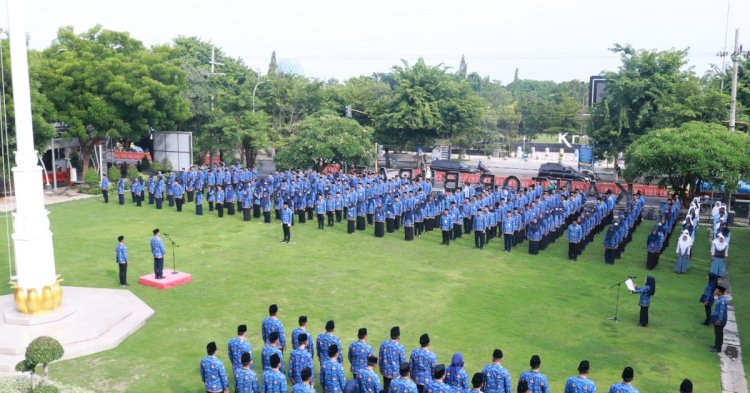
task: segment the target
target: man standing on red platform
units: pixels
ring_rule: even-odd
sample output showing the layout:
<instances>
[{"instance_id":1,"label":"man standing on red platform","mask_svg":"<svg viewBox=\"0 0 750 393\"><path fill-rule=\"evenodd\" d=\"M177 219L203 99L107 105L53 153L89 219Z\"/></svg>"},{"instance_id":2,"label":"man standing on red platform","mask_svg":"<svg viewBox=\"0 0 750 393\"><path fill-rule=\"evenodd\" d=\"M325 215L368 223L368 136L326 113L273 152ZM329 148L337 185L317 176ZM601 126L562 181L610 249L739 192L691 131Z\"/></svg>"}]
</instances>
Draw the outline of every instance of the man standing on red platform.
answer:
<instances>
[{"instance_id":1,"label":"man standing on red platform","mask_svg":"<svg viewBox=\"0 0 750 393\"><path fill-rule=\"evenodd\" d=\"M163 243L160 237L160 232L158 228L153 230L154 235L151 240L151 246L152 254L154 258L154 273L156 279L162 279L164 278L163 274L164 258L166 251Z\"/></svg>"}]
</instances>

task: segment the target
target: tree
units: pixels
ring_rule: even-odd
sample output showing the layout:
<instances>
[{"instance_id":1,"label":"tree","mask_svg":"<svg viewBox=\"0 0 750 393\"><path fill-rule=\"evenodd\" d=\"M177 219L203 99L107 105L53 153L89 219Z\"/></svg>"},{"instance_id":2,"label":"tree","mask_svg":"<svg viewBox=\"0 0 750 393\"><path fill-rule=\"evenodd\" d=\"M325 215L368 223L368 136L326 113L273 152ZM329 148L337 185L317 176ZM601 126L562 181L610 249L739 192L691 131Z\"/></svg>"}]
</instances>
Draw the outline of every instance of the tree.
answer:
<instances>
[{"instance_id":1,"label":"tree","mask_svg":"<svg viewBox=\"0 0 750 393\"><path fill-rule=\"evenodd\" d=\"M258 122L263 117L252 115L252 91L258 76L241 61L224 54L221 48L195 37L179 37L174 40L173 57L181 66L188 76L189 84L183 95L190 104L192 115L182 127L194 133L195 146L203 153L208 152L211 156L216 150L224 159L224 152L241 151L248 164L252 166L258 149L268 147L268 126ZM223 64L220 69L214 70L221 75L210 75L210 62L212 49Z\"/></svg>"},{"instance_id":2,"label":"tree","mask_svg":"<svg viewBox=\"0 0 750 393\"><path fill-rule=\"evenodd\" d=\"M408 144L421 145L432 143L435 139L444 138L449 140L460 137L463 133L470 134L477 131L480 125L482 101L477 98L466 81L457 81L452 75L448 74L444 65L428 66L421 57L412 67L405 60L402 67L393 67L393 92L382 106L379 114L375 117L376 137L380 143L401 146Z\"/></svg>"},{"instance_id":3,"label":"tree","mask_svg":"<svg viewBox=\"0 0 750 393\"><path fill-rule=\"evenodd\" d=\"M466 63L464 55L462 55L458 70L456 76L461 80L465 80L467 76L467 63Z\"/></svg>"},{"instance_id":4,"label":"tree","mask_svg":"<svg viewBox=\"0 0 750 393\"><path fill-rule=\"evenodd\" d=\"M267 74L270 78L277 75L277 64L276 55L275 51L272 51L271 59L269 65L268 69Z\"/></svg>"},{"instance_id":5,"label":"tree","mask_svg":"<svg viewBox=\"0 0 750 393\"><path fill-rule=\"evenodd\" d=\"M345 165L366 165L373 159L373 145L371 131L361 126L354 120L333 115L324 115L320 117L308 117L296 126L293 134L284 148L279 151L274 158L277 168L284 169L313 167L319 170L326 164L337 163Z\"/></svg>"},{"instance_id":6,"label":"tree","mask_svg":"<svg viewBox=\"0 0 750 393\"><path fill-rule=\"evenodd\" d=\"M46 383L48 375L48 368L49 364L63 357L64 350L61 344L54 338L46 336L40 336L32 341L27 347L24 360L20 362L16 365L16 371L23 372L29 372L31 375L31 386L33 391L35 387L35 372L37 366L42 365L43 371L42 384Z\"/></svg>"},{"instance_id":7,"label":"tree","mask_svg":"<svg viewBox=\"0 0 750 393\"><path fill-rule=\"evenodd\" d=\"M593 112L594 126L594 137L597 147L597 154L601 155L605 150L611 153L620 151L651 129L674 127L689 121L716 122L724 119L728 102L728 97L715 90L702 87L699 80L691 69L685 68L687 61L687 50L676 50L658 51L636 50L630 46L622 46L617 44L610 50L621 55L622 64L617 72L604 73L607 80L607 95L603 103L595 106Z\"/></svg>"},{"instance_id":8,"label":"tree","mask_svg":"<svg viewBox=\"0 0 750 393\"><path fill-rule=\"evenodd\" d=\"M629 181L641 176L647 181L658 180L659 185L668 186L679 195L684 206L693 198L698 185L704 181L717 185L723 185L728 192L736 189L740 180L746 178L750 173L750 137L741 132L730 132L722 125L697 122L687 122L676 128L668 128L652 130L632 144L626 151L625 157L626 167L624 173L625 178Z\"/></svg>"},{"instance_id":9,"label":"tree","mask_svg":"<svg viewBox=\"0 0 750 393\"><path fill-rule=\"evenodd\" d=\"M35 147L39 150L48 145L55 133L55 129L51 122L56 118L54 106L40 90L38 71L43 67L44 59L38 51L29 51L29 69L32 115L32 124L34 136ZM12 58L10 60L8 40L3 38L0 42L0 48L3 52L2 55L3 67L6 71L3 75L3 82L5 87L3 101L8 118L5 123L8 127L9 144L8 153L12 155L16 149L14 148L16 131L15 126L15 110L12 81L10 69ZM9 180L10 174L4 173L2 177ZM11 155L10 160L14 160Z\"/></svg>"},{"instance_id":10,"label":"tree","mask_svg":"<svg viewBox=\"0 0 750 393\"><path fill-rule=\"evenodd\" d=\"M71 26L59 29L55 44L43 52L47 59L46 66L39 70L41 90L55 107L58 120L63 123L68 137L77 138L83 147L83 167L84 175L88 168L90 154L95 144L109 137L120 137L132 140L139 140L155 129L174 129L175 125L189 116L188 103L180 97L180 93L186 86L186 77L177 65L169 63L168 54L163 51L151 51L146 49L141 42L130 37L128 33L107 30L97 26L77 36Z\"/></svg>"}]
</instances>

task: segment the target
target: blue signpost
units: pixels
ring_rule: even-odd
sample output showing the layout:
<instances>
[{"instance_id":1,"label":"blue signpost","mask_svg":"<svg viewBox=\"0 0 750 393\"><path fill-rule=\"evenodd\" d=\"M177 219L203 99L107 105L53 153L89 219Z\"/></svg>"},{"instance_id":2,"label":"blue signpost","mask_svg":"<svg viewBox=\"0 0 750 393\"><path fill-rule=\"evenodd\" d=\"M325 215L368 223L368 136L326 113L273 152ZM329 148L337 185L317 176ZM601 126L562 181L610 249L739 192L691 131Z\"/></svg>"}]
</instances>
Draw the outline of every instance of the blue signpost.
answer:
<instances>
[{"instance_id":1,"label":"blue signpost","mask_svg":"<svg viewBox=\"0 0 750 393\"><path fill-rule=\"evenodd\" d=\"M581 145L579 152L578 169L579 171L586 170L593 172L594 160L593 147L590 145Z\"/></svg>"}]
</instances>

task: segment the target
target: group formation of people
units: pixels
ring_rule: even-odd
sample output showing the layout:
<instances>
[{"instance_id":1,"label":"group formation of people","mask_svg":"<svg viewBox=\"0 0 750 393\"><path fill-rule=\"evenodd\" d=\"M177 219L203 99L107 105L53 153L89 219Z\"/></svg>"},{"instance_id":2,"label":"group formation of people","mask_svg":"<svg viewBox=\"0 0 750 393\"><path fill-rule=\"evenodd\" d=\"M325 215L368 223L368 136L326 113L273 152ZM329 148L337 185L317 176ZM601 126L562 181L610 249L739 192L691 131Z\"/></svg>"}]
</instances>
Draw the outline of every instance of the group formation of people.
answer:
<instances>
[{"instance_id":1,"label":"group formation of people","mask_svg":"<svg viewBox=\"0 0 750 393\"><path fill-rule=\"evenodd\" d=\"M237 335L228 341L227 354L232 370L235 392L250 393L286 393L288 384L292 384L292 393L313 393L316 378L314 360L317 354L320 373L317 377L323 393L510 393L514 391L510 373L503 365L503 350L495 349L488 364L469 378L461 353L453 354L450 365L441 364L432 349L429 334L420 335L419 344L408 356L401 339L401 330L397 325L390 329L390 339L382 342L377 352L368 341L367 328L359 328L356 340L349 345L346 354L350 378L344 370L344 347L335 333L335 321L327 321L324 332L315 337L308 329L306 316L298 317L299 327L293 330L288 341L278 314L278 308L276 304L269 306L269 317L264 319L261 325L262 341L260 376L254 371L255 354L248 340L247 325L238 325ZM225 367L217 355L218 348L215 342L207 344L207 356L200 360L201 379L208 393L229 392L230 386ZM515 391L519 393L550 393L549 379L541 372L541 357L532 355L529 362L530 370L520 373ZM596 383L589 378L590 362L583 359L577 369L578 373L567 380L564 389L565 393L590 393L596 391ZM621 380L610 385L609 393L634 393L639 391L632 385L635 375L633 367L624 367ZM679 392L692 393L692 383L687 379L682 382Z\"/></svg>"},{"instance_id":2,"label":"group formation of people","mask_svg":"<svg viewBox=\"0 0 750 393\"><path fill-rule=\"evenodd\" d=\"M667 203L662 210L660 217L647 238L647 257L646 266L648 270L652 270L658 265L660 255L669 245L669 241L680 211L681 204L677 200L677 196L673 196L668 199Z\"/></svg>"},{"instance_id":3,"label":"group formation of people","mask_svg":"<svg viewBox=\"0 0 750 393\"><path fill-rule=\"evenodd\" d=\"M606 222L611 222L616 197L610 192L589 203L584 192L566 189L545 191L540 183L522 189L497 186L489 190L467 184L457 190L433 193L432 183L419 177L412 180L402 178L385 179L377 175L324 174L313 172L277 172L268 176L261 176L252 169L244 169L238 166L212 166L151 175L145 180L141 177L129 180L132 201L140 207L148 194L148 203L162 210L165 197L168 205L181 212L184 204L194 202L196 215L203 215L203 202L220 217L240 211L245 222L260 217L266 224L275 219L282 223L283 242L291 242L291 226L311 220L317 220L317 227L321 230L346 221L349 235L372 226L375 238L404 228L404 239L409 241L435 229L442 231L442 244L449 245L452 241L474 233L475 247L481 249L496 237L503 237L503 248L506 253L525 240L529 239L529 253L536 254L561 235L566 227L574 221L579 221L580 235L568 234L569 241L575 244L573 260ZM117 180L118 203L125 204L126 179ZM105 177L101 185L105 202L108 202L109 181ZM635 198L636 205L642 207L642 199Z\"/></svg>"},{"instance_id":4,"label":"group formation of people","mask_svg":"<svg viewBox=\"0 0 750 393\"><path fill-rule=\"evenodd\" d=\"M612 223L608 228L603 239L605 254L605 263L610 264L614 264L616 259L620 259L622 254L625 250L626 245L632 240L632 235L642 221L642 212L645 204L645 200L641 195L637 194L632 196L624 209L620 210L618 214L612 218Z\"/></svg>"}]
</instances>

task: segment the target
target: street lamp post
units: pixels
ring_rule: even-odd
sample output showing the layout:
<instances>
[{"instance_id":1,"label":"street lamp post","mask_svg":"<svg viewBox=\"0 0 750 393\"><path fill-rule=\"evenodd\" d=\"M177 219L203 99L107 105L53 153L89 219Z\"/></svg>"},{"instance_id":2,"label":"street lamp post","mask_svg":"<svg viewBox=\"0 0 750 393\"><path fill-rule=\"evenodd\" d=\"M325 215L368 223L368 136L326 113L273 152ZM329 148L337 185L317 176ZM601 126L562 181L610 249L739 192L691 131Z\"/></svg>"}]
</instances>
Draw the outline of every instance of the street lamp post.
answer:
<instances>
[{"instance_id":1,"label":"street lamp post","mask_svg":"<svg viewBox=\"0 0 750 393\"><path fill-rule=\"evenodd\" d=\"M255 99L256 93L258 86L267 82L268 81L258 81L255 85L253 89L252 98L252 113L255 114L255 110L256 108L255 103Z\"/></svg>"}]
</instances>

